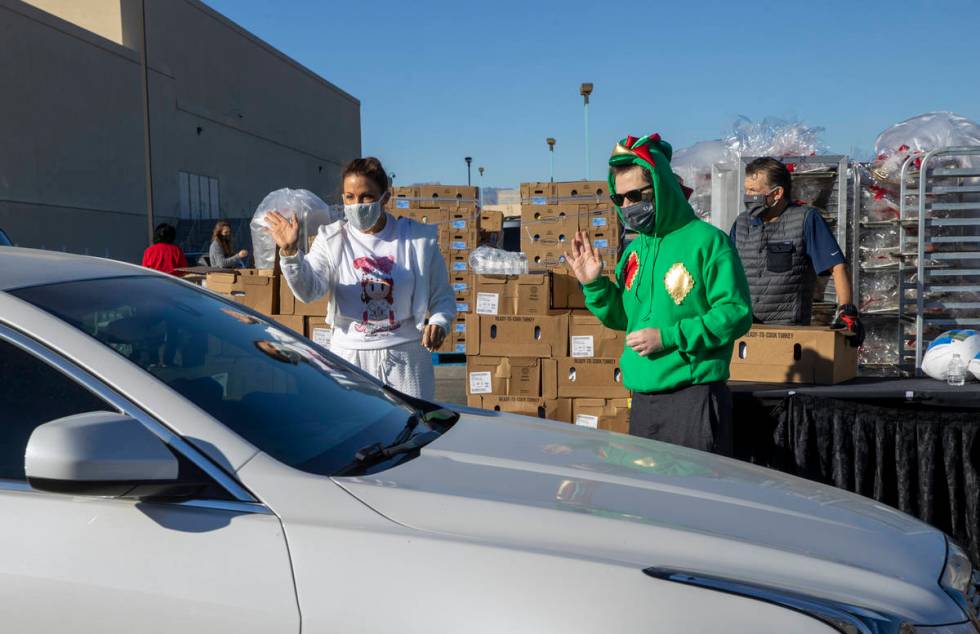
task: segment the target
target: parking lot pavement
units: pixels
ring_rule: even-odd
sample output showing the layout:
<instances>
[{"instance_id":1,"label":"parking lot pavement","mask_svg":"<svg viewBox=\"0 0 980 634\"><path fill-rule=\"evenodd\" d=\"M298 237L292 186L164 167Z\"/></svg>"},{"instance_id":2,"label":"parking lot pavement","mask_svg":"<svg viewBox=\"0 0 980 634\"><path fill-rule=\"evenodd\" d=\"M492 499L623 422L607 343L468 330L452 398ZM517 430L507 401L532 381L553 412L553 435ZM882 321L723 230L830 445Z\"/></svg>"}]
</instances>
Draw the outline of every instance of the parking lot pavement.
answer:
<instances>
[{"instance_id":1,"label":"parking lot pavement","mask_svg":"<svg viewBox=\"0 0 980 634\"><path fill-rule=\"evenodd\" d=\"M435 366L436 387L435 392L437 401L447 403L453 403L466 404L465 377L465 365L459 364L457 365L439 365Z\"/></svg>"}]
</instances>

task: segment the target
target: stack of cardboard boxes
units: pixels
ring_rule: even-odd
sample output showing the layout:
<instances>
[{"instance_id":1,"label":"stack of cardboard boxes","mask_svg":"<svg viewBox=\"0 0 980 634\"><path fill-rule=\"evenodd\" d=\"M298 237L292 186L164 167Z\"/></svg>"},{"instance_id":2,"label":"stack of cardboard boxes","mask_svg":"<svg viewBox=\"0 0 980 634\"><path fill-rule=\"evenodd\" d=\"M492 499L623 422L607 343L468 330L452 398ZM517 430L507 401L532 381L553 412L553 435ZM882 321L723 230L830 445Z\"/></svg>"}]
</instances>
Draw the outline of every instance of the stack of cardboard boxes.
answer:
<instances>
[{"instance_id":1,"label":"stack of cardboard boxes","mask_svg":"<svg viewBox=\"0 0 980 634\"><path fill-rule=\"evenodd\" d=\"M387 210L396 217L407 217L424 224L438 225L438 235L441 252L449 270L449 279L456 297L457 319L438 353L463 353L465 349L465 315L473 310L474 293L473 278L469 265L469 252L486 241L496 241L503 228L503 217L501 212L489 211L481 213L478 202L478 188L469 186L435 185L421 185L395 188Z\"/></svg>"},{"instance_id":2,"label":"stack of cardboard boxes","mask_svg":"<svg viewBox=\"0 0 980 634\"><path fill-rule=\"evenodd\" d=\"M522 185L522 249L527 255L530 269L538 271L527 275L475 275L474 310L466 320L467 390L469 406L558 420L596 428L628 433L629 392L623 385L618 360L624 346L625 333L607 329L585 309L580 285L569 273L563 257L576 230L588 231L594 245L604 253L606 274L612 276L620 254L621 226L614 210L604 194L605 183L589 181L570 183L526 183Z\"/></svg>"}]
</instances>

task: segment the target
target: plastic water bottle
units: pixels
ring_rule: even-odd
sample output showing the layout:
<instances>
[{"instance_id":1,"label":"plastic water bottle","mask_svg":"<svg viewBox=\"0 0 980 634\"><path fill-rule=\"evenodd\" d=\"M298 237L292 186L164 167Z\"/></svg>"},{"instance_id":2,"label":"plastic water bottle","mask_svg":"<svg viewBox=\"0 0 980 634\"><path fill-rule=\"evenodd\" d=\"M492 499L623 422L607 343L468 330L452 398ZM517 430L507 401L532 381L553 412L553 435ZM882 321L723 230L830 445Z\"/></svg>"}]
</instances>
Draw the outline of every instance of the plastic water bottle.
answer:
<instances>
[{"instance_id":1,"label":"plastic water bottle","mask_svg":"<svg viewBox=\"0 0 980 634\"><path fill-rule=\"evenodd\" d=\"M965 367L959 354L953 354L951 359L947 368L946 376L948 385L955 386L963 386L965 383Z\"/></svg>"}]
</instances>

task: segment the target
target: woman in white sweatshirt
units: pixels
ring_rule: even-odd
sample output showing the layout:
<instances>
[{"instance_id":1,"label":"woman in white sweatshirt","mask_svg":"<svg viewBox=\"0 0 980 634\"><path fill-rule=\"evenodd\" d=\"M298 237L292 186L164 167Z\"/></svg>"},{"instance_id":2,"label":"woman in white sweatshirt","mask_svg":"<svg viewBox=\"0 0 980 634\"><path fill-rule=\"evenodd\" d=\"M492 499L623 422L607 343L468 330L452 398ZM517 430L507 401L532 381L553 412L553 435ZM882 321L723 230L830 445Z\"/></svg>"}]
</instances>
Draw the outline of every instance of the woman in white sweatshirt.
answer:
<instances>
[{"instance_id":1,"label":"woman in white sweatshirt","mask_svg":"<svg viewBox=\"0 0 980 634\"><path fill-rule=\"evenodd\" d=\"M382 208L390 195L388 177L378 159L370 157L352 160L342 172L345 219L320 227L307 255L298 243L300 229L296 218L270 211L265 221L278 247L283 276L297 299L309 303L329 294L326 321L333 326L330 350L404 394L425 399L434 399L434 375L430 352L440 347L455 317L455 301L444 260L439 249L436 226L420 224L405 218L395 219Z\"/></svg>"}]
</instances>

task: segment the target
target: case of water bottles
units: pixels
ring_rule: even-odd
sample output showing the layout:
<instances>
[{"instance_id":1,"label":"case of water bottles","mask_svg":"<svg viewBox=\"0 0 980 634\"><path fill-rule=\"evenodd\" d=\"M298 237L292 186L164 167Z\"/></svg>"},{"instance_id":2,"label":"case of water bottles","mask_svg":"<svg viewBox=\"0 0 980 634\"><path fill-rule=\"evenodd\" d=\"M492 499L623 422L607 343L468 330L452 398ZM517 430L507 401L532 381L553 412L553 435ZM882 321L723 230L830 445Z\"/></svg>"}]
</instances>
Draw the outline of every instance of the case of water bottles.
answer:
<instances>
[{"instance_id":1,"label":"case of water bottles","mask_svg":"<svg viewBox=\"0 0 980 634\"><path fill-rule=\"evenodd\" d=\"M482 246L473 250L469 256L469 262L472 272L479 274L519 275L528 274L528 259L526 254L522 252L511 252L495 248Z\"/></svg>"}]
</instances>

